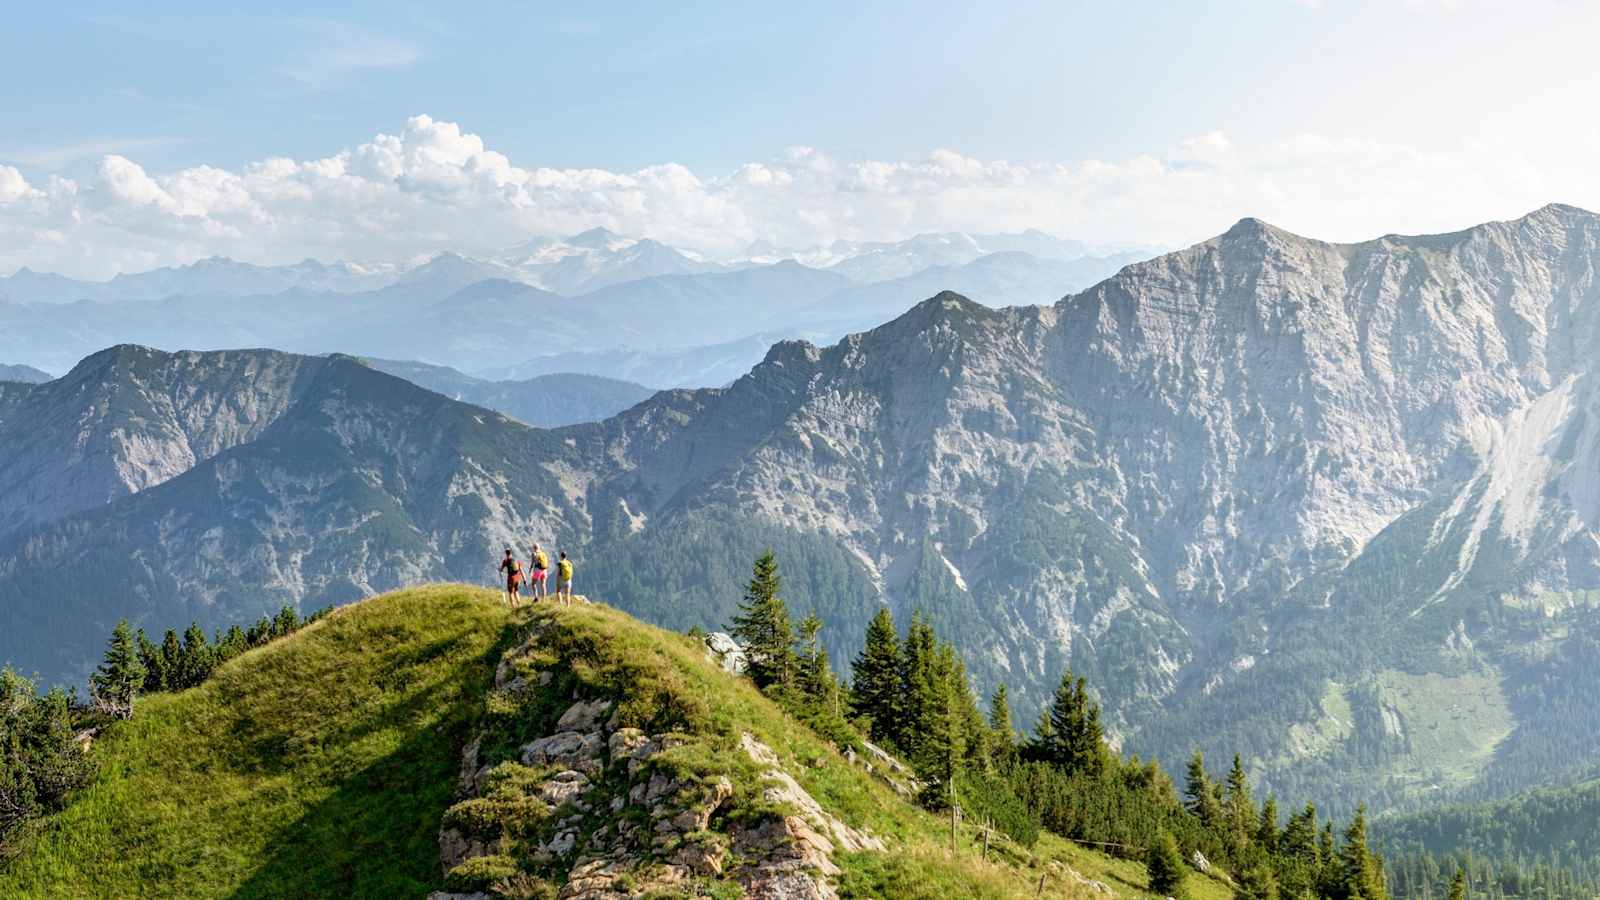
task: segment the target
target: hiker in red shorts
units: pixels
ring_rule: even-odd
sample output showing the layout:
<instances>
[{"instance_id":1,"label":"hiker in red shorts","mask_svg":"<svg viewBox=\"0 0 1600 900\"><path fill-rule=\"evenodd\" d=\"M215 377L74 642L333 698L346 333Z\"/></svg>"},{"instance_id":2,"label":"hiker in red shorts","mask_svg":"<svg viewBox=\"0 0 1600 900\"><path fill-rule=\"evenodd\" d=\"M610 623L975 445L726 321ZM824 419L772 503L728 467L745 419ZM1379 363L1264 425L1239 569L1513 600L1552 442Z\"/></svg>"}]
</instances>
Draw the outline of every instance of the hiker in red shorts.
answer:
<instances>
[{"instance_id":1,"label":"hiker in red shorts","mask_svg":"<svg viewBox=\"0 0 1600 900\"><path fill-rule=\"evenodd\" d=\"M505 556L500 565L500 570L505 573L507 578L506 591L508 604L515 609L518 605L520 586L523 577L520 562L515 559L512 549L508 546L505 551Z\"/></svg>"}]
</instances>

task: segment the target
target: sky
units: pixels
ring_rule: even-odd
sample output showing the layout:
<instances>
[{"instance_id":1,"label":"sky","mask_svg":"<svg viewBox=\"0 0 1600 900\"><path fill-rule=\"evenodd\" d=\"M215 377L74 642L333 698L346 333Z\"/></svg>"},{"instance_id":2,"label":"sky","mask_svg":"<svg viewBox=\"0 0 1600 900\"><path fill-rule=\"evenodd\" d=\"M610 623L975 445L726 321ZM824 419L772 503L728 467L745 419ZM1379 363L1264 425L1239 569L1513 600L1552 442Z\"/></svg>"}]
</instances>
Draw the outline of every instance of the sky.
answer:
<instances>
[{"instance_id":1,"label":"sky","mask_svg":"<svg viewBox=\"0 0 1600 900\"><path fill-rule=\"evenodd\" d=\"M94 278L221 255L264 264L316 259L395 260L447 249L475 253L598 225L728 259L758 240L800 250L837 240L892 240L927 231L1043 231L1100 244L1180 246L1217 234L1245 215L1330 241L1455 229L1559 201L1600 210L1600 125L1593 121L1600 22L1590 2L1442 0L1218 0L1212 3L1097 2L708 4L360 3L340 8L282 3L270 14L212 3L16 4L0 42L0 274L22 267Z\"/></svg>"}]
</instances>

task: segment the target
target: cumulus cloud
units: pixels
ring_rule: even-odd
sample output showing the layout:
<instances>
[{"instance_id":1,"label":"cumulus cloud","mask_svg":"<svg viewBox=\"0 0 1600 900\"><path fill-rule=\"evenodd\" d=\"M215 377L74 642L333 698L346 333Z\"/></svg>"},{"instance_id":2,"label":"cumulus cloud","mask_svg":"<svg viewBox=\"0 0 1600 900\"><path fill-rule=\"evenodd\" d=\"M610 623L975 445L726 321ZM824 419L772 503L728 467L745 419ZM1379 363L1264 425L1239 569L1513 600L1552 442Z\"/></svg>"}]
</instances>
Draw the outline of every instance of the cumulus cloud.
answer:
<instances>
[{"instance_id":1,"label":"cumulus cloud","mask_svg":"<svg viewBox=\"0 0 1600 900\"><path fill-rule=\"evenodd\" d=\"M55 177L33 185L17 169L0 166L0 272L23 266L93 277L222 255L266 264L318 259L393 260L446 249L487 253L540 234L570 234L598 225L723 258L734 256L756 239L799 250L840 239L888 241L922 231L1039 229L1091 241L1176 245L1209 237L1246 214L1328 239L1357 239L1391 231L1445 230L1526 211L1551 200L1591 204L1600 199L1600 178L1583 165L1562 169L1525 159L1501 147L1463 146L1442 154L1376 142L1307 134L1259 145L1241 143L1215 131L1170 148L1119 160L1026 163L973 158L944 148L910 161L842 160L804 146L712 176L670 162L630 172L521 166L454 123L417 115L400 130L320 160L269 158L232 171L208 166L152 174L126 155L107 155L83 181Z\"/></svg>"}]
</instances>

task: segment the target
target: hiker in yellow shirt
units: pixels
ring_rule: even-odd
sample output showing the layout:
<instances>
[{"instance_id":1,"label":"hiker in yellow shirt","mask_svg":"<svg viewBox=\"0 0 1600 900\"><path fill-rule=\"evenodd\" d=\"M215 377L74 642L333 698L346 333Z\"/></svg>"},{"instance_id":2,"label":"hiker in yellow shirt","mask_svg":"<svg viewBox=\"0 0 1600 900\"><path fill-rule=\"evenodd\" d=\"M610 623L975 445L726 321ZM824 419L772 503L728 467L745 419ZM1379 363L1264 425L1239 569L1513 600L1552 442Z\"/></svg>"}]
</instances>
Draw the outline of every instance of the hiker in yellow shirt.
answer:
<instances>
[{"instance_id":1,"label":"hiker in yellow shirt","mask_svg":"<svg viewBox=\"0 0 1600 900\"><path fill-rule=\"evenodd\" d=\"M570 606L572 601L572 592L573 564L563 550L559 555L559 560L557 564L557 599L561 601L564 606Z\"/></svg>"},{"instance_id":2,"label":"hiker in yellow shirt","mask_svg":"<svg viewBox=\"0 0 1600 900\"><path fill-rule=\"evenodd\" d=\"M548 557L537 542L532 544L529 566L530 570L530 577L529 592L535 602L548 598L546 581L549 564Z\"/></svg>"}]
</instances>

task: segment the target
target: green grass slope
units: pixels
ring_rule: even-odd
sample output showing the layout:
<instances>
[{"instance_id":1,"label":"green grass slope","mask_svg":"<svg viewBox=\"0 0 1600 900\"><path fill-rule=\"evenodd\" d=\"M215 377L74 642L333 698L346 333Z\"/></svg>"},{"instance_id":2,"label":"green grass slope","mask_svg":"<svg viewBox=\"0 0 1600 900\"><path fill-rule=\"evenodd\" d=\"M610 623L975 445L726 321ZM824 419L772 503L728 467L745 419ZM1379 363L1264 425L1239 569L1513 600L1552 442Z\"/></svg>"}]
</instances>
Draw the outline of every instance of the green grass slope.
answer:
<instances>
[{"instance_id":1,"label":"green grass slope","mask_svg":"<svg viewBox=\"0 0 1600 900\"><path fill-rule=\"evenodd\" d=\"M299 633L234 659L197 689L140 700L136 719L116 726L93 748L101 772L65 811L35 826L22 854L0 871L0 898L157 897L421 896L438 878L437 826L452 798L459 748L480 704L510 622L503 608L464 588L436 587L382 597L342 609Z\"/></svg>"},{"instance_id":2,"label":"green grass slope","mask_svg":"<svg viewBox=\"0 0 1600 900\"><path fill-rule=\"evenodd\" d=\"M625 720L651 730L669 729L693 738L660 760L683 775L731 775L741 785L731 815L762 816L758 776L738 748L738 735L750 732L775 750L786 770L834 816L887 840L891 852L838 853L837 889L845 897L938 898L1101 897L1077 882L1064 867L1108 884L1119 897L1146 897L1144 868L1045 835L1031 851L996 837L985 860L978 831L963 825L952 853L949 822L915 807L768 700L746 680L723 673L691 638L649 626L603 605L509 613L492 590L446 585L398 592L344 608L300 632L231 661L197 689L142 699L135 720L115 725L93 747L100 773L63 811L31 826L18 856L0 866L0 897L419 897L446 885L439 861L439 831L457 796L461 747L481 732L484 762L510 759L521 741L545 732L577 692L615 697ZM515 666L560 673L549 689L514 701L492 687L495 666L508 651ZM1188 881L1191 900L1224 900L1228 888L1194 873ZM729 896L726 884L704 886L715 896Z\"/></svg>"}]
</instances>

